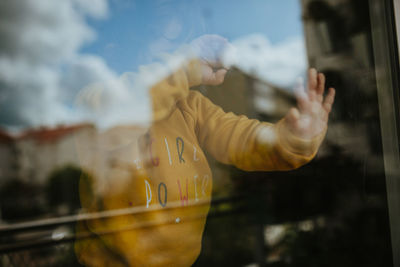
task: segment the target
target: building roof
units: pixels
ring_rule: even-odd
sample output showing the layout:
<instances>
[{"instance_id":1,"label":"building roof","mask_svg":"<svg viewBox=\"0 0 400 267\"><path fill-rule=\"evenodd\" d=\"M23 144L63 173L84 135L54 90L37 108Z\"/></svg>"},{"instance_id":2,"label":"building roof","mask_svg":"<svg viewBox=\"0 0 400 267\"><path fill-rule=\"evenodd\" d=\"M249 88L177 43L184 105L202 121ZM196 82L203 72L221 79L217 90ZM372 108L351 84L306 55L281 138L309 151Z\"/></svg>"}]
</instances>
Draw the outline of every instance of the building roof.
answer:
<instances>
[{"instance_id":1,"label":"building roof","mask_svg":"<svg viewBox=\"0 0 400 267\"><path fill-rule=\"evenodd\" d=\"M64 125L58 126L54 128L42 127L34 129L30 129L23 132L18 137L19 140L32 139L39 143L53 143L64 137L81 129L86 128L91 128L95 127L91 124L78 124L76 125L67 125L69 126Z\"/></svg>"},{"instance_id":2,"label":"building roof","mask_svg":"<svg viewBox=\"0 0 400 267\"><path fill-rule=\"evenodd\" d=\"M4 130L0 128L0 143L12 143L14 139L14 137L10 134Z\"/></svg>"}]
</instances>

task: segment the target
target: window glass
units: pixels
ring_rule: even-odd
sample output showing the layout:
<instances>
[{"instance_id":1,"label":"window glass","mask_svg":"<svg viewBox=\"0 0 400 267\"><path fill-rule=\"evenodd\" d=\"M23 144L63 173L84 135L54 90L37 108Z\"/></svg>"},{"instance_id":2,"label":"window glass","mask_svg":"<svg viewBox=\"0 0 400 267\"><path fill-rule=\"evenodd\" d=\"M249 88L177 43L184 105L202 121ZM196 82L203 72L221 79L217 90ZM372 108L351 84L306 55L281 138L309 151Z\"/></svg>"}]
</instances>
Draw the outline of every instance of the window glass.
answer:
<instances>
[{"instance_id":1,"label":"window glass","mask_svg":"<svg viewBox=\"0 0 400 267\"><path fill-rule=\"evenodd\" d=\"M398 150L397 115L398 50L393 28L395 7L391 1L325 0L252 1L116 0L41 2L17 0L0 4L0 223L0 266L11 266L220 266L395 266L397 262L399 222L397 168Z\"/></svg>"}]
</instances>

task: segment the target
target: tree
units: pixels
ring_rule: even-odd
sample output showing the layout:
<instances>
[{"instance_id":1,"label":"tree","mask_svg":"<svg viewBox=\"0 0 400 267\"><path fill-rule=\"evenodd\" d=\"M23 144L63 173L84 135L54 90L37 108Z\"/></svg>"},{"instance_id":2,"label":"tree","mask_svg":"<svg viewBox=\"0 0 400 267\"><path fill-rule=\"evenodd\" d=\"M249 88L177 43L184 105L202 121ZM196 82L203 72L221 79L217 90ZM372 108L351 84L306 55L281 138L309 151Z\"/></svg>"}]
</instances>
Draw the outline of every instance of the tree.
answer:
<instances>
[{"instance_id":1,"label":"tree","mask_svg":"<svg viewBox=\"0 0 400 267\"><path fill-rule=\"evenodd\" d=\"M67 210L66 212L70 214L75 212L81 207L79 195L79 182L81 178L85 178L89 177L88 174L78 167L72 166L66 166L56 170L50 174L46 187L46 197L49 207L56 212L60 212L61 209L66 208Z\"/></svg>"}]
</instances>

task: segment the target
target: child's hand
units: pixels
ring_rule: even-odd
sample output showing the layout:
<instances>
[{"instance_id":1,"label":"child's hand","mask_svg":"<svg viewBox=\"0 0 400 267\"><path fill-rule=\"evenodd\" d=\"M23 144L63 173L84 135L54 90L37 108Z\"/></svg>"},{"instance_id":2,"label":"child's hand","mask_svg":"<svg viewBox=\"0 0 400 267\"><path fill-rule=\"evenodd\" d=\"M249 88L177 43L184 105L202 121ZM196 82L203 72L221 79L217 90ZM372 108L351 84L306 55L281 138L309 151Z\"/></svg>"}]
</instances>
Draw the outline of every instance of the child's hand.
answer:
<instances>
[{"instance_id":1,"label":"child's hand","mask_svg":"<svg viewBox=\"0 0 400 267\"><path fill-rule=\"evenodd\" d=\"M302 85L296 88L296 96L298 104L298 108L292 108L285 117L286 121L286 125L290 131L297 137L310 140L324 131L327 126L327 124L332 105L334 102L335 92L334 88L329 88L329 91L324 100L325 80L325 76L321 73L317 73L316 69L311 68L308 73L308 92L305 92Z\"/></svg>"},{"instance_id":2,"label":"child's hand","mask_svg":"<svg viewBox=\"0 0 400 267\"><path fill-rule=\"evenodd\" d=\"M221 84L224 80L225 76L228 70L222 66L221 59L222 54L226 48L230 45L228 40L218 35L204 35L194 40L190 44L194 52L200 61L201 65L201 84L208 85L217 85Z\"/></svg>"}]
</instances>

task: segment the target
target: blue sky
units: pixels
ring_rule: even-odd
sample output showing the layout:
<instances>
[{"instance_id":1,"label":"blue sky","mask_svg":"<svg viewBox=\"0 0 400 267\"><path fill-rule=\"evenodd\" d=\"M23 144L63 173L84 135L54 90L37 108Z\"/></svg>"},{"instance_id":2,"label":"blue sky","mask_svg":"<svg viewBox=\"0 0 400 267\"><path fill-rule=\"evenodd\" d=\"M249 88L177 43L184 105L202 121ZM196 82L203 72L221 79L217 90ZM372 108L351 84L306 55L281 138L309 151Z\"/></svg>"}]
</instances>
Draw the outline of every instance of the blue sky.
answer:
<instances>
[{"instance_id":1,"label":"blue sky","mask_svg":"<svg viewBox=\"0 0 400 267\"><path fill-rule=\"evenodd\" d=\"M299 0L252 0L242 1L236 0L232 1L216 0L171 0L140 1L128 0L110 0L109 13L107 18L102 20L90 19L89 24L97 32L97 39L83 47L81 52L100 55L115 72L120 73L127 71L136 71L139 65L147 64L154 60L150 47L158 40L165 38L163 31L166 25L172 20L177 21L181 27L180 33L173 38L168 39L168 44L162 48L167 52L171 52L184 43L200 35L208 33L218 34L232 40L254 33L263 33L273 44L278 43L293 37L302 36L301 14Z\"/></svg>"},{"instance_id":2,"label":"blue sky","mask_svg":"<svg viewBox=\"0 0 400 267\"><path fill-rule=\"evenodd\" d=\"M224 53L224 64L229 61L229 66L234 66L258 79L270 82L283 88L291 88L294 80L305 71L307 64L305 54L301 19L300 0L116 0L64 0L60 2L52 0L12 0L4 7L7 14L18 11L18 16L10 16L5 30L0 31L1 40L11 40L12 45L4 45L0 54L0 80L4 88L0 93L0 124L9 127L52 125L97 119L101 123L105 121L104 116L99 116L93 111L82 112L76 105L77 99L87 96L90 101L94 93L103 92L108 97L106 102L115 103L115 111L105 109L104 112L110 115L110 123L121 123L119 113L121 102L126 102L125 110L133 122L140 121L145 111L138 111L138 107L144 104L143 98L147 96L148 87L135 85L129 86L122 85L122 80L130 72L138 72L139 65L147 65L158 60L157 56L166 52L172 52L182 45L204 34L219 34L232 42L231 53ZM152 72L150 79L162 79ZM133 81L140 82L136 75ZM20 10L20 5L26 5L24 9ZM93 39L92 32L98 37Z\"/></svg>"}]
</instances>

